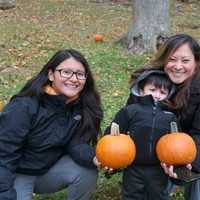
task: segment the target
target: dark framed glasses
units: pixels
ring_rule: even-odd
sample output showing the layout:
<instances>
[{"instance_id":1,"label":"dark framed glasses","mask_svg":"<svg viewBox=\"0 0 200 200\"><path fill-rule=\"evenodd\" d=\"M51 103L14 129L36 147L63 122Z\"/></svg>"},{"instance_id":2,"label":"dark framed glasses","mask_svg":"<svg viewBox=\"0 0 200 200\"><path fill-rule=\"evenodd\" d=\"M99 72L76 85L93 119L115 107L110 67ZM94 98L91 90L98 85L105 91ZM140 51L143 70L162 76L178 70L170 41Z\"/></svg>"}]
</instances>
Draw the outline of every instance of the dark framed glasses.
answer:
<instances>
[{"instance_id":1,"label":"dark framed glasses","mask_svg":"<svg viewBox=\"0 0 200 200\"><path fill-rule=\"evenodd\" d=\"M69 79L75 74L76 78L79 80L86 80L87 76L88 75L84 72L80 71L75 72L71 70L67 69L58 69L54 71L58 71L59 72L61 77Z\"/></svg>"}]
</instances>

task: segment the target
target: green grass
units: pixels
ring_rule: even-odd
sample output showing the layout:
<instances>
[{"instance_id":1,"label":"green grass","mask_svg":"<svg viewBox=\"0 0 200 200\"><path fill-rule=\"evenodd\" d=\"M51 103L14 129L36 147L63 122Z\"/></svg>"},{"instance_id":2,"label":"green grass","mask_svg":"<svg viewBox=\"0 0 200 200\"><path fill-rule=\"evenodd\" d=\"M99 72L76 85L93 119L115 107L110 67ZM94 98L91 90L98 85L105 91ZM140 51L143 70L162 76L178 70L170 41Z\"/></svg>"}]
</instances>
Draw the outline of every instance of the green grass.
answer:
<instances>
[{"instance_id":1,"label":"green grass","mask_svg":"<svg viewBox=\"0 0 200 200\"><path fill-rule=\"evenodd\" d=\"M102 123L102 130L106 127L119 108L124 105L129 94L129 86L128 82L131 72L146 62L150 57L146 55L142 56L131 55L125 49L115 42L126 33L131 22L132 18L132 10L131 6L114 3L108 0L104 0L103 3L96 3L99 1L91 0L17 0L17 7L11 10L5 11L0 11L0 75L0 98L6 103L12 95L19 91L25 82L38 72L50 57L58 50L62 48L74 48L81 51L87 58L91 66L96 81L97 87L101 95L104 114L104 119ZM194 0L189 4L182 4L181 11L176 10L176 1L174 0L172 4L171 12L172 18L172 28L174 33L185 32L195 36L199 41L200 37L200 29L194 28L200 24L200 16L199 12L200 6L200 2ZM97 190L91 200L119 200L119 194L120 190L119 183L121 179L121 174L117 174L107 180L100 171ZM62 191L52 195L40 195L34 196L33 200L59 200L64 198L66 191ZM94 35L97 33L103 34L105 38L104 42L94 42ZM171 200L183 200L183 193L181 192Z\"/></svg>"}]
</instances>

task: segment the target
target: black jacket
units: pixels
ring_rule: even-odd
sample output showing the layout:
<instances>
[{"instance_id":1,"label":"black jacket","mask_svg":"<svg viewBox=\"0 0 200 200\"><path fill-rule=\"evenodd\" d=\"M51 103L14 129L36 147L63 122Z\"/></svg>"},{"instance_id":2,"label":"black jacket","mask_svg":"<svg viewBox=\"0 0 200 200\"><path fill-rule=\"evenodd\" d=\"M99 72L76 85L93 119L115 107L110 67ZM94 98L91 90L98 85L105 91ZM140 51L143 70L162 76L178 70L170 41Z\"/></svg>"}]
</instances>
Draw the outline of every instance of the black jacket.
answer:
<instances>
[{"instance_id":1,"label":"black jacket","mask_svg":"<svg viewBox=\"0 0 200 200\"><path fill-rule=\"evenodd\" d=\"M0 116L0 199L14 199L15 193L12 187L15 176L15 172L33 175L39 175L44 174L63 154L69 154L77 163L90 167L94 167L92 160L95 155L95 149L89 145L90 141L86 138L82 137L77 134L81 121L81 114L80 110L81 104L79 100L68 105L65 104L65 97L60 95L47 95L46 93L43 103L39 104L35 98L29 97L18 97L13 99L4 109Z\"/></svg>"},{"instance_id":2,"label":"black jacket","mask_svg":"<svg viewBox=\"0 0 200 200\"><path fill-rule=\"evenodd\" d=\"M147 78L149 75L156 74L161 75L166 73L160 70L150 70L142 73L137 79L131 89L132 93L131 105L129 105L123 108L118 112L113 121L119 124L121 134L122 133L129 133L133 139L136 145L136 158L133 164L146 165L151 165L158 164L159 162L156 155L156 144L160 137L165 134L170 132L170 123L173 121L177 123L177 119L175 114L171 113L164 102L159 102L155 103L151 95L143 96L145 97L140 96L140 82ZM168 98L173 95L175 91L175 87L172 83L169 93ZM109 133L110 131L110 127L104 132Z\"/></svg>"},{"instance_id":3,"label":"black jacket","mask_svg":"<svg viewBox=\"0 0 200 200\"><path fill-rule=\"evenodd\" d=\"M196 159L192 162L193 170L199 172L200 174L200 77L198 78L197 76L197 78L193 80L191 89L190 90L190 98L187 107L185 115L181 117L180 123L182 128L183 132L189 133L192 136L196 143L197 147L197 154Z\"/></svg>"},{"instance_id":4,"label":"black jacket","mask_svg":"<svg viewBox=\"0 0 200 200\"><path fill-rule=\"evenodd\" d=\"M192 164L193 170L199 172L200 174L200 77L198 76L193 79L191 87L189 93L190 91L190 97L187 106L187 108L185 108L185 114L180 117L179 123L182 131L192 136L197 146L197 154L196 158L193 162ZM129 105L135 103L136 100L134 95L131 93L127 101L127 105ZM172 98L175 96L174 94Z\"/></svg>"},{"instance_id":5,"label":"black jacket","mask_svg":"<svg viewBox=\"0 0 200 200\"><path fill-rule=\"evenodd\" d=\"M163 106L161 102L156 103L155 105L151 95L141 97L137 97L137 103L132 104L125 107L120 110L115 117L113 121L119 124L120 129L120 133L129 133L133 139L136 145L136 158L133 164L146 165L152 165L160 163L157 158L155 148L156 148L156 144L160 137L165 134L170 132L170 122L174 121L177 122L176 116L171 112L165 109L163 109L167 106ZM110 133L110 128L106 128L106 133Z\"/></svg>"}]
</instances>

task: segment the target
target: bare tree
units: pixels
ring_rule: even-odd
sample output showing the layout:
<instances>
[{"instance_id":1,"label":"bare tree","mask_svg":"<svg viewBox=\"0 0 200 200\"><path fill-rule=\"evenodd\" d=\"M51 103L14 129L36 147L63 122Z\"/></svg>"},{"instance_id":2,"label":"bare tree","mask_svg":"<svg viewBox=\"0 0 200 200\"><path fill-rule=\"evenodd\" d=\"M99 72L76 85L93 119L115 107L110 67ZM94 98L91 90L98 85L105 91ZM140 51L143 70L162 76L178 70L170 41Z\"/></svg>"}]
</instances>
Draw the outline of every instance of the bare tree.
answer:
<instances>
[{"instance_id":1,"label":"bare tree","mask_svg":"<svg viewBox=\"0 0 200 200\"><path fill-rule=\"evenodd\" d=\"M126 36L122 39L122 42L126 44L128 50L134 53L139 54L157 49L160 43L162 43L170 33L171 32L170 27L171 27L170 18L170 0L132 0L133 12L133 21Z\"/></svg>"},{"instance_id":2,"label":"bare tree","mask_svg":"<svg viewBox=\"0 0 200 200\"><path fill-rule=\"evenodd\" d=\"M15 7L16 3L16 1L14 0L0 0L0 9L4 9L2 10L9 9Z\"/></svg>"}]
</instances>

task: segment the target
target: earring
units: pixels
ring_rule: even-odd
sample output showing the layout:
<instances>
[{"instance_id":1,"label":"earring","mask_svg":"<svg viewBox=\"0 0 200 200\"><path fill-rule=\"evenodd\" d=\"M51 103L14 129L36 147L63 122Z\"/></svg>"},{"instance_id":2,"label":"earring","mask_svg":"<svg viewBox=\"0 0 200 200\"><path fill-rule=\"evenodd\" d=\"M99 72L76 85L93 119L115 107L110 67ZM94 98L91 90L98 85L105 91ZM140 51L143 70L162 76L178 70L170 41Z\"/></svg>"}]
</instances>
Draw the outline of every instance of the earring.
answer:
<instances>
[{"instance_id":1,"label":"earring","mask_svg":"<svg viewBox=\"0 0 200 200\"><path fill-rule=\"evenodd\" d=\"M51 77L49 77L49 79L52 83L53 82L53 78Z\"/></svg>"}]
</instances>

